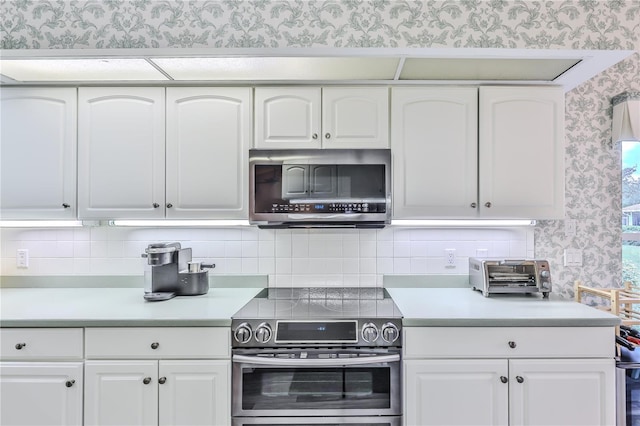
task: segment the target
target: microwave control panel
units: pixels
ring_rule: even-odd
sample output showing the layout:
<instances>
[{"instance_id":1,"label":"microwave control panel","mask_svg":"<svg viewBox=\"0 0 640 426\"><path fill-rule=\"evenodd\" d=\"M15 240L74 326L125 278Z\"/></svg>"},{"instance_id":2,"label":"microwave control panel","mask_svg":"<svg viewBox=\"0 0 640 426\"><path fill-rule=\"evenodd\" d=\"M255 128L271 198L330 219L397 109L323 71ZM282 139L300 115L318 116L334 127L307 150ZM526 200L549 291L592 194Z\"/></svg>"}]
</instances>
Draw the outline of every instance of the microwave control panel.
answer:
<instances>
[{"instance_id":1,"label":"microwave control panel","mask_svg":"<svg viewBox=\"0 0 640 426\"><path fill-rule=\"evenodd\" d=\"M386 209L385 203L299 203L292 204L294 203L283 204L273 203L272 206L271 212L276 213L384 213Z\"/></svg>"}]
</instances>

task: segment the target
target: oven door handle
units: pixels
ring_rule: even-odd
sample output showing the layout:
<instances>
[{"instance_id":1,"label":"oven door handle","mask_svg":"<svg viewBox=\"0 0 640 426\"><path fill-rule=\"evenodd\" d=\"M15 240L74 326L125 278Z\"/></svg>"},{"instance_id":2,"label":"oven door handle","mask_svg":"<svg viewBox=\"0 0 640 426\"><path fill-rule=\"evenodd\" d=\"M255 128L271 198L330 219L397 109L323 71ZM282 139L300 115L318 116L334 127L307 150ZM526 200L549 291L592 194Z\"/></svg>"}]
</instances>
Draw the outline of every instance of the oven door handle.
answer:
<instances>
[{"instance_id":1,"label":"oven door handle","mask_svg":"<svg viewBox=\"0 0 640 426\"><path fill-rule=\"evenodd\" d=\"M310 359L296 359L274 358L267 358L259 356L236 355L232 355L232 361L256 365L283 366L331 366L354 365L361 365L376 364L390 362L400 362L400 354L352 358Z\"/></svg>"}]
</instances>

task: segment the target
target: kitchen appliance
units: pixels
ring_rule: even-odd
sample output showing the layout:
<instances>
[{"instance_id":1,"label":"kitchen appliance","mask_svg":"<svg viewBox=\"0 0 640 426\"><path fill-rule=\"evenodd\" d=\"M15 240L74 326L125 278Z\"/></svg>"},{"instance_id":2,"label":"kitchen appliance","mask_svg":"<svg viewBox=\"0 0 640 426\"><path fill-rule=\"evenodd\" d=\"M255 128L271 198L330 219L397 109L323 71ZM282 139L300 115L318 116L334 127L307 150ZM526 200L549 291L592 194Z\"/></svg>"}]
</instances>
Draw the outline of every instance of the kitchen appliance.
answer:
<instances>
[{"instance_id":1,"label":"kitchen appliance","mask_svg":"<svg viewBox=\"0 0 640 426\"><path fill-rule=\"evenodd\" d=\"M391 153L389 149L314 149L272 150L250 149L249 154L249 180L250 184L249 215L250 222L262 228L328 227L380 228L390 223L391 217Z\"/></svg>"},{"instance_id":2,"label":"kitchen appliance","mask_svg":"<svg viewBox=\"0 0 640 426\"><path fill-rule=\"evenodd\" d=\"M144 299L150 301L158 301L167 300L177 296L188 296L205 294L209 291L208 270L216 266L212 264L203 264L199 262L192 262L192 248L182 248L180 242L149 244L142 256L147 259L147 270L145 270L145 290Z\"/></svg>"},{"instance_id":3,"label":"kitchen appliance","mask_svg":"<svg viewBox=\"0 0 640 426\"><path fill-rule=\"evenodd\" d=\"M260 293L232 317L231 335L232 349L232 426L257 424L284 425L381 425L400 426L402 418L401 387L401 313L386 291L381 288L268 288Z\"/></svg>"},{"instance_id":4,"label":"kitchen appliance","mask_svg":"<svg viewBox=\"0 0 640 426\"><path fill-rule=\"evenodd\" d=\"M475 290L481 291L486 298L491 294L510 293L521 293L525 294L542 293L543 297L547 298L552 289L552 285L548 260L493 259L485 258L471 258L469 260L469 284Z\"/></svg>"}]
</instances>

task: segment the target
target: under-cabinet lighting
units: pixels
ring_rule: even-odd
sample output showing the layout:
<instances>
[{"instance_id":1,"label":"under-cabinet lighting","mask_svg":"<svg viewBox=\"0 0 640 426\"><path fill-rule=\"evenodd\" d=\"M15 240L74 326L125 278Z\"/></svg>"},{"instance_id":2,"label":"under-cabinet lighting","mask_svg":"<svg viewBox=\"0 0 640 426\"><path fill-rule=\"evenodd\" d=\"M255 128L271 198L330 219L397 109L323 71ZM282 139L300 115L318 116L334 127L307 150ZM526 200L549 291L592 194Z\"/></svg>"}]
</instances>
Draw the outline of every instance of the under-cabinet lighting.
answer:
<instances>
[{"instance_id":1,"label":"under-cabinet lighting","mask_svg":"<svg viewBox=\"0 0 640 426\"><path fill-rule=\"evenodd\" d=\"M0 228L46 228L69 227L82 227L83 225L81 221L47 220L0 220Z\"/></svg>"},{"instance_id":2,"label":"under-cabinet lighting","mask_svg":"<svg viewBox=\"0 0 640 426\"><path fill-rule=\"evenodd\" d=\"M536 224L536 220L525 220L392 220L391 225L394 226L431 227L507 227L532 226Z\"/></svg>"},{"instance_id":3,"label":"under-cabinet lighting","mask_svg":"<svg viewBox=\"0 0 640 426\"><path fill-rule=\"evenodd\" d=\"M247 220L113 220L108 222L110 226L135 227L228 227L251 226Z\"/></svg>"}]
</instances>

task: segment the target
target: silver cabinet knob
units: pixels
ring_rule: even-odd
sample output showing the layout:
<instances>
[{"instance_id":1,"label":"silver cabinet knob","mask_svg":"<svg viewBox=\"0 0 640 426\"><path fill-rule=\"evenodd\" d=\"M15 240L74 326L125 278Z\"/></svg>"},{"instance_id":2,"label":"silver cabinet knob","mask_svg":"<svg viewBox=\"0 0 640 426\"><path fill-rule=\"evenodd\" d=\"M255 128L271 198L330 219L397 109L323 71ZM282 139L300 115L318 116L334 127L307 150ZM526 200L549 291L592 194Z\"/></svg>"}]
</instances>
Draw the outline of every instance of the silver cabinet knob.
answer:
<instances>
[{"instance_id":1,"label":"silver cabinet knob","mask_svg":"<svg viewBox=\"0 0 640 426\"><path fill-rule=\"evenodd\" d=\"M509 347L513 349L514 347L515 349L517 345L516 342L512 341L509 341L508 344Z\"/></svg>"},{"instance_id":2,"label":"silver cabinet knob","mask_svg":"<svg viewBox=\"0 0 640 426\"><path fill-rule=\"evenodd\" d=\"M522 383L524 382L524 378L521 376L516 376L516 380L518 383Z\"/></svg>"},{"instance_id":3,"label":"silver cabinet knob","mask_svg":"<svg viewBox=\"0 0 640 426\"><path fill-rule=\"evenodd\" d=\"M159 345L159 343L158 342L154 342L150 345L151 349L155 350L158 349Z\"/></svg>"},{"instance_id":4,"label":"silver cabinet knob","mask_svg":"<svg viewBox=\"0 0 640 426\"><path fill-rule=\"evenodd\" d=\"M500 379L502 383L506 383L508 382L508 378L504 376L500 376Z\"/></svg>"},{"instance_id":5,"label":"silver cabinet knob","mask_svg":"<svg viewBox=\"0 0 640 426\"><path fill-rule=\"evenodd\" d=\"M492 205L492 203L491 202L487 202L484 204L486 208L490 208Z\"/></svg>"},{"instance_id":6,"label":"silver cabinet knob","mask_svg":"<svg viewBox=\"0 0 640 426\"><path fill-rule=\"evenodd\" d=\"M270 341L272 336L272 330L268 323L261 323L257 328L255 332L255 340L259 343L266 343Z\"/></svg>"},{"instance_id":7,"label":"silver cabinet knob","mask_svg":"<svg viewBox=\"0 0 640 426\"><path fill-rule=\"evenodd\" d=\"M330 133L326 133L325 136L326 139L330 139L331 136Z\"/></svg>"},{"instance_id":8,"label":"silver cabinet knob","mask_svg":"<svg viewBox=\"0 0 640 426\"><path fill-rule=\"evenodd\" d=\"M361 333L362 337L362 339L366 342L371 343L376 341L378 337L379 334L378 329L375 324L371 323L367 323L363 325Z\"/></svg>"},{"instance_id":9,"label":"silver cabinet knob","mask_svg":"<svg viewBox=\"0 0 640 426\"><path fill-rule=\"evenodd\" d=\"M172 208L173 206L173 204L169 203L165 206L168 208Z\"/></svg>"},{"instance_id":10,"label":"silver cabinet knob","mask_svg":"<svg viewBox=\"0 0 640 426\"><path fill-rule=\"evenodd\" d=\"M146 377L143 379L143 383L146 385L147 385L152 382L150 381L153 380L149 377Z\"/></svg>"},{"instance_id":11,"label":"silver cabinet knob","mask_svg":"<svg viewBox=\"0 0 640 426\"><path fill-rule=\"evenodd\" d=\"M157 203L153 203L153 207L155 208L159 208L159 204Z\"/></svg>"},{"instance_id":12,"label":"silver cabinet knob","mask_svg":"<svg viewBox=\"0 0 640 426\"><path fill-rule=\"evenodd\" d=\"M318 134L317 133L313 133L312 135L312 139L314 139L314 140L318 138Z\"/></svg>"},{"instance_id":13,"label":"silver cabinet knob","mask_svg":"<svg viewBox=\"0 0 640 426\"><path fill-rule=\"evenodd\" d=\"M65 382L65 386L69 388L73 386L75 384L75 380L70 380Z\"/></svg>"},{"instance_id":14,"label":"silver cabinet knob","mask_svg":"<svg viewBox=\"0 0 640 426\"><path fill-rule=\"evenodd\" d=\"M158 381L160 385L161 384L165 384L167 379L166 377L160 377Z\"/></svg>"},{"instance_id":15,"label":"silver cabinet knob","mask_svg":"<svg viewBox=\"0 0 640 426\"><path fill-rule=\"evenodd\" d=\"M26 343L18 343L15 345L15 349L19 350L23 349L26 345Z\"/></svg>"},{"instance_id":16,"label":"silver cabinet knob","mask_svg":"<svg viewBox=\"0 0 640 426\"><path fill-rule=\"evenodd\" d=\"M243 344L249 342L251 338L252 334L252 330L249 324L245 322L239 325L234 332L234 339L239 343Z\"/></svg>"},{"instance_id":17,"label":"silver cabinet knob","mask_svg":"<svg viewBox=\"0 0 640 426\"><path fill-rule=\"evenodd\" d=\"M64 203L62 204L63 208L67 209L65 208L70 208L70 205L66 203Z\"/></svg>"},{"instance_id":18,"label":"silver cabinet knob","mask_svg":"<svg viewBox=\"0 0 640 426\"><path fill-rule=\"evenodd\" d=\"M477 209L477 203L474 202L470 204L470 207L475 209L476 207Z\"/></svg>"},{"instance_id":19,"label":"silver cabinet knob","mask_svg":"<svg viewBox=\"0 0 640 426\"><path fill-rule=\"evenodd\" d=\"M399 331L396 325L392 323L385 323L382 327L381 333L383 340L389 343L395 342L399 337Z\"/></svg>"}]
</instances>

